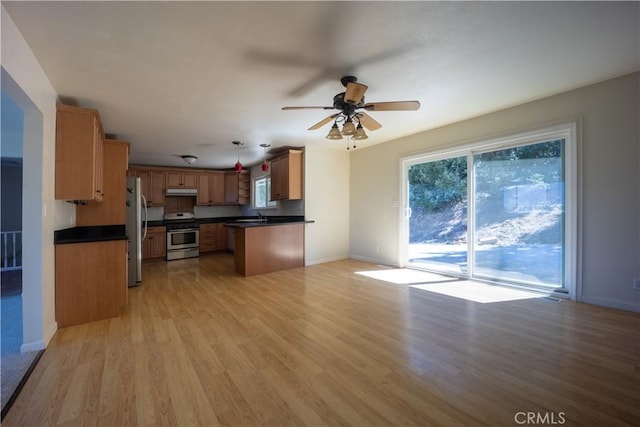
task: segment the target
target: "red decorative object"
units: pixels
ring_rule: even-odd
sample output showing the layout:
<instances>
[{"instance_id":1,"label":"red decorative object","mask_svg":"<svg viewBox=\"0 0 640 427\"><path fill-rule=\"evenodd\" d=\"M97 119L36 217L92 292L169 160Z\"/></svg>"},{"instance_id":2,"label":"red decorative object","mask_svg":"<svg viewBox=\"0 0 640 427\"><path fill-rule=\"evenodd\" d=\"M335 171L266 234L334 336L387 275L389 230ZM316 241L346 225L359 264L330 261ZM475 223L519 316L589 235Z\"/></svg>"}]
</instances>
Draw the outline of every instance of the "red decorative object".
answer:
<instances>
[{"instance_id":1,"label":"red decorative object","mask_svg":"<svg viewBox=\"0 0 640 427\"><path fill-rule=\"evenodd\" d=\"M263 172L267 172L269 169L269 165L266 161L266 159L262 164L262 166L261 167Z\"/></svg>"},{"instance_id":2,"label":"red decorative object","mask_svg":"<svg viewBox=\"0 0 640 427\"><path fill-rule=\"evenodd\" d=\"M241 172L243 167L243 165L238 161L235 165L235 169L237 172Z\"/></svg>"}]
</instances>

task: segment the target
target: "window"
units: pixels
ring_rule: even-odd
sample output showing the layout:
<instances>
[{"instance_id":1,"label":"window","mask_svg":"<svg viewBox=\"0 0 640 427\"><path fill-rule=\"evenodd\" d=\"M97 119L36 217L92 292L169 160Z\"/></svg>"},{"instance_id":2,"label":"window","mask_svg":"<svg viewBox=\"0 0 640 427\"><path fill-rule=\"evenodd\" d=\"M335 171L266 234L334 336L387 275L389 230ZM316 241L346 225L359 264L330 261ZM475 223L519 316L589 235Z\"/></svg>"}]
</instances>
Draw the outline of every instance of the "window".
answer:
<instances>
[{"instance_id":1,"label":"window","mask_svg":"<svg viewBox=\"0 0 640 427\"><path fill-rule=\"evenodd\" d=\"M254 179L253 192L253 209L263 209L276 208L278 202L270 200L271 179L269 175L267 175Z\"/></svg>"}]
</instances>

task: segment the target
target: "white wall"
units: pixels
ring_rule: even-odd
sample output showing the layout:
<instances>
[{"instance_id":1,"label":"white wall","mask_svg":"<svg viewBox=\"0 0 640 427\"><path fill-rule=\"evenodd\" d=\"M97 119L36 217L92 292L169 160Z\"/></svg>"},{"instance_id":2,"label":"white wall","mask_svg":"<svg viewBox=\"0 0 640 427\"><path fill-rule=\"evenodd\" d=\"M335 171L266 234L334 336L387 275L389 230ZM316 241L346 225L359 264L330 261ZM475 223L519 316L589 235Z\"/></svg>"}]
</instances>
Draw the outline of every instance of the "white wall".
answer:
<instances>
[{"instance_id":1,"label":"white wall","mask_svg":"<svg viewBox=\"0 0 640 427\"><path fill-rule=\"evenodd\" d=\"M305 183L304 193L305 197L305 219L316 222L305 225L305 265L309 265L348 258L349 249L349 169L349 151L321 146L306 146L304 155ZM329 140L326 144L333 144Z\"/></svg>"},{"instance_id":2,"label":"white wall","mask_svg":"<svg viewBox=\"0 0 640 427\"><path fill-rule=\"evenodd\" d=\"M400 198L400 158L409 155L544 127L548 125L577 120L579 124L579 253L582 259L577 276L582 285L582 301L640 312L640 293L632 289L632 279L640 276L640 137L639 124L640 74L636 73L580 89L465 121L353 152L351 161L350 236L350 256L389 265L399 265L399 217L402 207L394 205Z\"/></svg>"},{"instance_id":3,"label":"white wall","mask_svg":"<svg viewBox=\"0 0 640 427\"><path fill-rule=\"evenodd\" d=\"M23 146L23 254L23 326L24 338L23 351L43 349L57 330L55 319L55 273L53 235L55 230L75 225L75 209L73 205L54 200L55 156L55 124L57 95L32 52L3 6L1 12L1 43L2 89L7 91L25 112L25 126Z\"/></svg>"}]
</instances>

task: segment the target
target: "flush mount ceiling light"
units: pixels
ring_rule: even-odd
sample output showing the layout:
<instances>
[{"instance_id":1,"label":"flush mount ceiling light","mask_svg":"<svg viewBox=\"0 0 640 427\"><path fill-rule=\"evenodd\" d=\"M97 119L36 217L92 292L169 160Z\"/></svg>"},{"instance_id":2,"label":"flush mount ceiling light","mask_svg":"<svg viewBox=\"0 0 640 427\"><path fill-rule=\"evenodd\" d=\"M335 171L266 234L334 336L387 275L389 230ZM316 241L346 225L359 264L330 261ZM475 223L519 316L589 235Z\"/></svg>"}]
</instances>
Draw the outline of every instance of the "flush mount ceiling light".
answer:
<instances>
[{"instance_id":1,"label":"flush mount ceiling light","mask_svg":"<svg viewBox=\"0 0 640 427\"><path fill-rule=\"evenodd\" d=\"M182 155L181 157L186 163L190 165L194 163L198 158L197 156L193 155Z\"/></svg>"},{"instance_id":2,"label":"flush mount ceiling light","mask_svg":"<svg viewBox=\"0 0 640 427\"><path fill-rule=\"evenodd\" d=\"M238 149L238 159L235 165L234 166L235 170L239 173L242 171L243 167L242 163L240 161L239 157L240 151L240 147L245 144L244 143L240 141L232 141L232 144L236 145Z\"/></svg>"},{"instance_id":3,"label":"flush mount ceiling light","mask_svg":"<svg viewBox=\"0 0 640 427\"><path fill-rule=\"evenodd\" d=\"M271 146L272 145L264 143L259 145L264 148L264 159L261 167L262 171L267 172L269 169L269 165L267 161L267 148Z\"/></svg>"}]
</instances>

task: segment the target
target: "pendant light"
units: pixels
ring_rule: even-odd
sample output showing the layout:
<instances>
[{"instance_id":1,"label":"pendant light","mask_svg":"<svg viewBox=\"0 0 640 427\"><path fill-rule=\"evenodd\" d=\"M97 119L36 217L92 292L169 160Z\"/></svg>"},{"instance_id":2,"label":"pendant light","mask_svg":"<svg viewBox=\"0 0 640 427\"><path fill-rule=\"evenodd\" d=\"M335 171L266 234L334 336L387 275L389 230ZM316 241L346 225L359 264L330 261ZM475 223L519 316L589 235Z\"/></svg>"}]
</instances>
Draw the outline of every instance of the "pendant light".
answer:
<instances>
[{"instance_id":1,"label":"pendant light","mask_svg":"<svg viewBox=\"0 0 640 427\"><path fill-rule=\"evenodd\" d=\"M238 159L235 165L234 166L235 170L239 173L242 171L243 167L242 162L241 164L239 156L240 152L240 147L245 144L244 143L240 141L232 141L232 143L238 147Z\"/></svg>"},{"instance_id":2,"label":"pendant light","mask_svg":"<svg viewBox=\"0 0 640 427\"><path fill-rule=\"evenodd\" d=\"M263 172L267 172L269 169L269 165L267 161L267 148L271 146L272 145L264 143L259 145L264 148L264 159L261 168Z\"/></svg>"}]
</instances>

